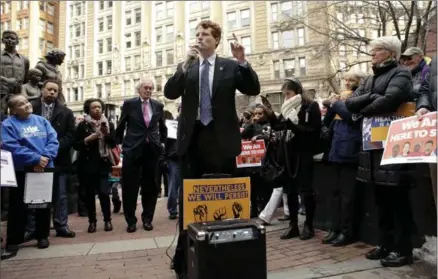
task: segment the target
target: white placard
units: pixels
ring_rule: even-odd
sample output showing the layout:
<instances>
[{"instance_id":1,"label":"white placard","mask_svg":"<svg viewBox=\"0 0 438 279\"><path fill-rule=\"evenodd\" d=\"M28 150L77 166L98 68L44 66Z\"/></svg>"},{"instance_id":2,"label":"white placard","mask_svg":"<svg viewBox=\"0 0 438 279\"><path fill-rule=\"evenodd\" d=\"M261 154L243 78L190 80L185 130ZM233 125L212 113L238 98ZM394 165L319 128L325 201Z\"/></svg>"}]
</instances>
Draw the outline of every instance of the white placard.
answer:
<instances>
[{"instance_id":1,"label":"white placard","mask_svg":"<svg viewBox=\"0 0 438 279\"><path fill-rule=\"evenodd\" d=\"M12 155L9 151L3 150L1 150L1 187L17 187L17 185L14 166L13 162Z\"/></svg>"},{"instance_id":2,"label":"white placard","mask_svg":"<svg viewBox=\"0 0 438 279\"><path fill-rule=\"evenodd\" d=\"M52 199L52 194L54 174L49 172L44 172L40 173L26 173L25 181L24 204L37 204L50 203Z\"/></svg>"},{"instance_id":3,"label":"white placard","mask_svg":"<svg viewBox=\"0 0 438 279\"><path fill-rule=\"evenodd\" d=\"M177 139L177 135L178 121L176 120L166 120L167 133L167 137L171 139Z\"/></svg>"}]
</instances>

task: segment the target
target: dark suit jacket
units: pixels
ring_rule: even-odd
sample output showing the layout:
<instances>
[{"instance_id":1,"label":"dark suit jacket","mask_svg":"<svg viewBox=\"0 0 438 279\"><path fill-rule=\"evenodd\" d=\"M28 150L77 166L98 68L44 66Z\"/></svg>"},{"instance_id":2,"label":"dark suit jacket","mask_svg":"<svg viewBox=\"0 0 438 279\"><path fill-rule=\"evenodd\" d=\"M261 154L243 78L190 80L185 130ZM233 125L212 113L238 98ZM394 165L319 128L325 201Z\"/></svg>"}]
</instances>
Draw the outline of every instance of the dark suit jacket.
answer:
<instances>
[{"instance_id":1,"label":"dark suit jacket","mask_svg":"<svg viewBox=\"0 0 438 279\"><path fill-rule=\"evenodd\" d=\"M150 98L150 102L152 109L152 117L149 126L147 128L143 118L142 104L139 97L135 97L124 101L120 118L116 131L116 144L123 144L122 147L124 158L130 158L135 159L141 156L146 142L146 138L148 138L150 143L155 147L154 149L159 156L161 149L161 144L164 144L167 138L167 128L165 124L163 109L163 104ZM125 128L126 130L126 135L124 136Z\"/></svg>"},{"instance_id":2,"label":"dark suit jacket","mask_svg":"<svg viewBox=\"0 0 438 279\"><path fill-rule=\"evenodd\" d=\"M241 93L248 95L258 95L260 92L260 84L257 75L248 63L246 67L238 65L237 61L225 58L217 57L215 62L213 86L212 87L212 110L214 122L215 132L219 142L219 147L225 156L231 158L237 156L241 151L241 137L239 127L239 121L236 110L235 99L235 93L237 88ZM177 152L180 156L185 154L190 143L198 113L199 101L199 61L197 58L185 74L182 70L182 64L178 65L176 73L167 81L164 90L165 97L169 99L175 99L182 97L180 120L179 120L177 140Z\"/></svg>"},{"instance_id":3,"label":"dark suit jacket","mask_svg":"<svg viewBox=\"0 0 438 279\"><path fill-rule=\"evenodd\" d=\"M55 105L53 109L52 116L50 123L57 133L57 138L59 142L59 149L58 154L54 162L56 168L63 171L69 171L71 166L71 157L70 152L74 142L75 134L75 119L72 111L64 105L56 101ZM38 99L32 102L34 114L42 116L42 99Z\"/></svg>"}]
</instances>

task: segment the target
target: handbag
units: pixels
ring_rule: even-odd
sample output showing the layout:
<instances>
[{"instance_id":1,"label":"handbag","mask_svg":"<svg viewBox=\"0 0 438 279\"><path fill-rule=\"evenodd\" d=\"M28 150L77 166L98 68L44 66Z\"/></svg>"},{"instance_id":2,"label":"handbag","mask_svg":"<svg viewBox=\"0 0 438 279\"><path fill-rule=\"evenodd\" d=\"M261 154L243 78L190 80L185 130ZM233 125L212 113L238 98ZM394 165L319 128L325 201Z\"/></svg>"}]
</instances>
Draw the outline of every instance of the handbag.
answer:
<instances>
[{"instance_id":1,"label":"handbag","mask_svg":"<svg viewBox=\"0 0 438 279\"><path fill-rule=\"evenodd\" d=\"M284 164L280 165L277 161L275 156L277 150L272 148L271 142L268 142L266 154L262 164L261 171L261 176L267 183L276 184L280 184L286 179L287 175L286 171L286 167Z\"/></svg>"}]
</instances>

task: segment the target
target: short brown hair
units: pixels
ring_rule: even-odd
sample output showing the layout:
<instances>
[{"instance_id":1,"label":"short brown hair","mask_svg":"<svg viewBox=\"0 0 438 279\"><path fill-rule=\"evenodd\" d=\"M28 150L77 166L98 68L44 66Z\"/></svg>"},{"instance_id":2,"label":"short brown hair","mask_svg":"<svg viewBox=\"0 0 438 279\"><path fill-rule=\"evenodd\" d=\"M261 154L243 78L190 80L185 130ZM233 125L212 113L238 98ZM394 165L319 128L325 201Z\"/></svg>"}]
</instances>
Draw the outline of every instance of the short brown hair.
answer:
<instances>
[{"instance_id":1,"label":"short brown hair","mask_svg":"<svg viewBox=\"0 0 438 279\"><path fill-rule=\"evenodd\" d=\"M219 24L214 22L210 20L202 20L201 23L200 21L196 27L197 30L200 26L201 27L205 29L211 28L213 37L218 41L216 47L218 46L221 40L222 30Z\"/></svg>"}]
</instances>

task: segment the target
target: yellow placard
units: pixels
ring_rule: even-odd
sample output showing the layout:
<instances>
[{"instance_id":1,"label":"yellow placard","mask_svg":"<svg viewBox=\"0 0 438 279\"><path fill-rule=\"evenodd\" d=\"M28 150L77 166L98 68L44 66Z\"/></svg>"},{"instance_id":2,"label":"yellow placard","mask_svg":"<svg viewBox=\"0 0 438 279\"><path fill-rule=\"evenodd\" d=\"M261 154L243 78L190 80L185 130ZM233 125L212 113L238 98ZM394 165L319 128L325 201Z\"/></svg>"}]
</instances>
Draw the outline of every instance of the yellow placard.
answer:
<instances>
[{"instance_id":1,"label":"yellow placard","mask_svg":"<svg viewBox=\"0 0 438 279\"><path fill-rule=\"evenodd\" d=\"M187 229L188 224L199 222L216 221L236 218L239 219L250 219L250 177L242 178L205 179L186 179L183 183L184 190L183 191L184 196L183 207L184 214L183 219L183 228Z\"/></svg>"},{"instance_id":2,"label":"yellow placard","mask_svg":"<svg viewBox=\"0 0 438 279\"><path fill-rule=\"evenodd\" d=\"M396 112L389 115L384 115L386 116L390 116L409 117L415 115L416 104L413 102L409 102L403 104L398 108ZM389 126L385 126L383 127L372 127L371 130L371 141L374 142L381 141L385 141L389 130Z\"/></svg>"}]
</instances>

